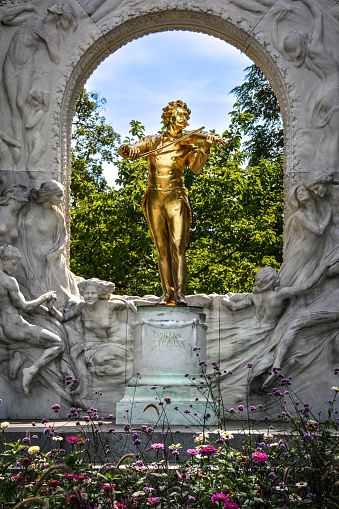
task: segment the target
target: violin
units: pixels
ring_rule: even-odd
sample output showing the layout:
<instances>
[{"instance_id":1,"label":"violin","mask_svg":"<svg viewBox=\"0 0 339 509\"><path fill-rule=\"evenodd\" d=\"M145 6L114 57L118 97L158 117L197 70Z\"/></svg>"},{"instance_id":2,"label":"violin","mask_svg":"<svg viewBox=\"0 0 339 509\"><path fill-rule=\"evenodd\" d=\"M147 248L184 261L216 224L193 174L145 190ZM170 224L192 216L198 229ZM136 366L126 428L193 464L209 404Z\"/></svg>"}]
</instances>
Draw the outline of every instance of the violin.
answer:
<instances>
[{"instance_id":1,"label":"violin","mask_svg":"<svg viewBox=\"0 0 339 509\"><path fill-rule=\"evenodd\" d=\"M209 133L208 134L199 132L204 128L204 126L200 128L186 133L181 137L169 143L164 146L154 149L137 156L137 158L143 157L153 153L160 152L171 146L175 144L183 141L187 141L191 143L199 146L203 144L206 140L210 136L214 138L214 144L218 144L223 146L227 148L229 144L228 141L224 140L217 136L213 135Z\"/></svg>"}]
</instances>

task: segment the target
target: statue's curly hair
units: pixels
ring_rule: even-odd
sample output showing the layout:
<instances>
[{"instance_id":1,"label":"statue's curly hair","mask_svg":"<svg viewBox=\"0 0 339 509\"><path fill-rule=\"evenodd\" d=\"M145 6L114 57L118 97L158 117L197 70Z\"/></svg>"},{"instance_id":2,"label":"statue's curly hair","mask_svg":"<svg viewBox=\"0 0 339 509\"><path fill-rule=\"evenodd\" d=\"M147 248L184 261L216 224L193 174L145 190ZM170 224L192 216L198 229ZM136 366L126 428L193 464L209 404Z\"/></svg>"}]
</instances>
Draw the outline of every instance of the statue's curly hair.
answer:
<instances>
[{"instance_id":1,"label":"statue's curly hair","mask_svg":"<svg viewBox=\"0 0 339 509\"><path fill-rule=\"evenodd\" d=\"M163 124L167 127L169 123L174 111L179 108L181 108L185 111L187 119L189 119L191 112L192 111L188 108L186 103L180 100L176 100L178 101L171 101L167 106L163 108L162 120Z\"/></svg>"}]
</instances>

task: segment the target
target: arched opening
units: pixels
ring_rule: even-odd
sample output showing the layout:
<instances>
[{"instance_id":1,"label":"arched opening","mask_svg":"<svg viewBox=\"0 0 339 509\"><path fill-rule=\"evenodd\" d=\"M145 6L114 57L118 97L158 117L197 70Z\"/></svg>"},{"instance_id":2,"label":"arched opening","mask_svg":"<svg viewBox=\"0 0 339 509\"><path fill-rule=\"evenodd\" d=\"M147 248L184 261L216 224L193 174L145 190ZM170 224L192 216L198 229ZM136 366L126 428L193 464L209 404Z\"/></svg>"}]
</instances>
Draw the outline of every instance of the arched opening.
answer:
<instances>
[{"instance_id":1,"label":"arched opening","mask_svg":"<svg viewBox=\"0 0 339 509\"><path fill-rule=\"evenodd\" d=\"M227 38L230 38L229 36L227 37L226 37L225 33L224 36L221 38L220 35L220 29L217 33L217 37L226 41ZM269 65L268 64L262 57L262 54L261 57L261 61L264 62L264 67L266 64L267 69L269 69ZM199 30L199 32L207 33L207 32L206 28L205 30ZM241 45L237 39L237 46L241 46ZM235 41L235 38L233 38L232 41L234 45L236 45L234 41ZM216 35L213 33L211 33L207 35ZM165 31L165 27L161 29L163 30L161 31ZM70 175L68 171L68 179ZM193 31L198 31L195 27L195 30ZM249 47L247 42L247 49ZM80 92L80 90L78 87L78 92ZM268 56L267 59L270 63ZM148 133L146 134L150 134L152 133ZM155 30L151 31L154 32ZM212 32L212 30L209 31ZM244 43L243 46L244 48ZM226 90L225 93L226 95Z\"/></svg>"}]
</instances>

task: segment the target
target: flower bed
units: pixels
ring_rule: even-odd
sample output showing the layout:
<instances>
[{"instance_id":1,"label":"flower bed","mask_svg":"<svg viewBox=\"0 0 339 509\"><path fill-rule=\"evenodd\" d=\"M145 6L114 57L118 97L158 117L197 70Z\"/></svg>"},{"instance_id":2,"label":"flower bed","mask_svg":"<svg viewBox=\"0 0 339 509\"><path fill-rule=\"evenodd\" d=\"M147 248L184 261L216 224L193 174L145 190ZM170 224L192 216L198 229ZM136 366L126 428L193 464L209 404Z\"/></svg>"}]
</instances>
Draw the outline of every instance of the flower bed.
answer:
<instances>
[{"instance_id":1,"label":"flower bed","mask_svg":"<svg viewBox=\"0 0 339 509\"><path fill-rule=\"evenodd\" d=\"M328 418L320 422L306 403L302 403L291 387L291 380L284 378L279 369L275 369L276 387L271 394L281 406L286 429L283 435L277 436L268 416L267 430L258 437L252 417L252 410L244 405L226 410L219 399L213 400L220 415L230 415L239 422L239 430L245 434L242 447L232 447L233 436L226 428L227 420L218 428L207 429L202 419L200 430L194 434L191 447L184 449L180 442L180 433L169 426L149 426L133 427L127 417L123 434L111 428L107 432L118 441L125 441L128 435L129 451L118 461L114 461L104 426L104 420L93 407L85 412L80 408L71 408L69 417L77 432L64 438L55 434L54 425L44 418L45 445L36 446L36 435L29 434L24 439L9 443L6 438L9 422L0 423L0 430L5 446L5 452L0 454L0 508L34 507L99 509L110 508L140 509L144 508L165 509L269 508L304 507L339 508L339 447L336 400L339 387L332 387L333 398L328 401ZM216 386L221 373L219 367L213 362L214 374L204 376L206 384L204 390L209 391ZM170 396L160 408L166 413L166 405L172 404ZM53 405L54 412L58 413L60 405ZM163 440L159 442L159 432L162 432ZM174 441L168 445L169 437ZM333 373L338 376L339 368Z\"/></svg>"}]
</instances>

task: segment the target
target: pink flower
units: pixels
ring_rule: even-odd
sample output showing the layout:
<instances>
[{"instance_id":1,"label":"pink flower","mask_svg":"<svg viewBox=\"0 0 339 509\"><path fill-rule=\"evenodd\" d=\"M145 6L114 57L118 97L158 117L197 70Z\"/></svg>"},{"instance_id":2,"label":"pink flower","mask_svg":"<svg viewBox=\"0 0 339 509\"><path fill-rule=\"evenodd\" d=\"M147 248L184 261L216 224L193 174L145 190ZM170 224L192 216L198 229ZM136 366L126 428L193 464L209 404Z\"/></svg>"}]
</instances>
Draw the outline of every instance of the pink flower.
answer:
<instances>
[{"instance_id":1,"label":"pink flower","mask_svg":"<svg viewBox=\"0 0 339 509\"><path fill-rule=\"evenodd\" d=\"M80 440L80 438L76 436L70 436L65 439L71 444L75 444L79 442Z\"/></svg>"},{"instance_id":2,"label":"pink flower","mask_svg":"<svg viewBox=\"0 0 339 509\"><path fill-rule=\"evenodd\" d=\"M237 509L239 508L238 504L237 504L233 502L226 502L224 505L224 509Z\"/></svg>"},{"instance_id":3,"label":"pink flower","mask_svg":"<svg viewBox=\"0 0 339 509\"><path fill-rule=\"evenodd\" d=\"M106 491L110 491L110 490L114 489L114 485L106 484L104 485L102 485L101 488Z\"/></svg>"},{"instance_id":4,"label":"pink flower","mask_svg":"<svg viewBox=\"0 0 339 509\"><path fill-rule=\"evenodd\" d=\"M255 461L262 462L267 461L268 457L267 454L260 451L255 451L253 454L253 458Z\"/></svg>"},{"instance_id":5,"label":"pink flower","mask_svg":"<svg viewBox=\"0 0 339 509\"><path fill-rule=\"evenodd\" d=\"M154 505L158 503L159 503L160 499L161 498L155 497L151 497L147 499L149 500L147 501L151 504L149 505Z\"/></svg>"},{"instance_id":6,"label":"pink flower","mask_svg":"<svg viewBox=\"0 0 339 509\"><path fill-rule=\"evenodd\" d=\"M162 443L154 443L156 444L151 444L151 448L155 449L156 450L164 449L164 444Z\"/></svg>"},{"instance_id":7,"label":"pink flower","mask_svg":"<svg viewBox=\"0 0 339 509\"><path fill-rule=\"evenodd\" d=\"M189 455L194 456L200 453L199 452L199 451L195 449L188 449L187 452Z\"/></svg>"},{"instance_id":8,"label":"pink flower","mask_svg":"<svg viewBox=\"0 0 339 509\"><path fill-rule=\"evenodd\" d=\"M211 499L212 503L219 502L225 502L229 501L229 497L226 494L222 493L217 493L213 495L212 495Z\"/></svg>"},{"instance_id":9,"label":"pink flower","mask_svg":"<svg viewBox=\"0 0 339 509\"><path fill-rule=\"evenodd\" d=\"M217 449L210 445L204 446L205 445L201 446L200 451L201 456L209 456L214 455L217 453Z\"/></svg>"}]
</instances>

